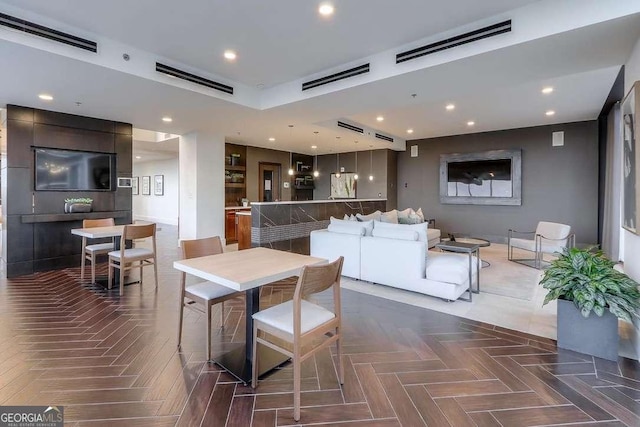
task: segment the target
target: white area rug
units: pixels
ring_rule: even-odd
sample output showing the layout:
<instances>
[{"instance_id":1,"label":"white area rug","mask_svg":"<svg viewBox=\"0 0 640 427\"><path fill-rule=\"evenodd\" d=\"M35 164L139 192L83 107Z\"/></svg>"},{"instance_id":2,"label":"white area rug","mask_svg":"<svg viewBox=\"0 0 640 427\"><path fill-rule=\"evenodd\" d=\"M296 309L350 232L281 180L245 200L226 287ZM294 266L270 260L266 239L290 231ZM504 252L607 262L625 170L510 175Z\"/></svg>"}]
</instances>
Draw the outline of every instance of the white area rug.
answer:
<instances>
[{"instance_id":1,"label":"white area rug","mask_svg":"<svg viewBox=\"0 0 640 427\"><path fill-rule=\"evenodd\" d=\"M492 244L491 246L480 249L480 254L482 259L489 262L490 266L482 268L480 275L480 288L482 292L510 297L523 300L531 301L534 295L539 282L542 276L542 271L507 260L507 246L503 244Z\"/></svg>"}]
</instances>

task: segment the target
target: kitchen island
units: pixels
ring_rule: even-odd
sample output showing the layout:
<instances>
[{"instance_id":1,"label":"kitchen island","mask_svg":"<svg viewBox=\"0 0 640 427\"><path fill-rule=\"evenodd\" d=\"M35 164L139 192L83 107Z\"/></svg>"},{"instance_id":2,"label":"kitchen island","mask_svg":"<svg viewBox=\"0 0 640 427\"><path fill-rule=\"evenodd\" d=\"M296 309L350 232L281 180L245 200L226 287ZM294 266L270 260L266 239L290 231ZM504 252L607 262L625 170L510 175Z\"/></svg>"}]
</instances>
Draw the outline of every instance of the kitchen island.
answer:
<instances>
[{"instance_id":1,"label":"kitchen island","mask_svg":"<svg viewBox=\"0 0 640 427\"><path fill-rule=\"evenodd\" d=\"M279 202L252 202L251 207L251 247L265 247L309 255L309 236L311 231L327 228L330 222L330 217L342 219L345 214L349 215L358 213L369 214L377 210L386 211L387 199L342 199L334 200L285 201Z\"/></svg>"}]
</instances>

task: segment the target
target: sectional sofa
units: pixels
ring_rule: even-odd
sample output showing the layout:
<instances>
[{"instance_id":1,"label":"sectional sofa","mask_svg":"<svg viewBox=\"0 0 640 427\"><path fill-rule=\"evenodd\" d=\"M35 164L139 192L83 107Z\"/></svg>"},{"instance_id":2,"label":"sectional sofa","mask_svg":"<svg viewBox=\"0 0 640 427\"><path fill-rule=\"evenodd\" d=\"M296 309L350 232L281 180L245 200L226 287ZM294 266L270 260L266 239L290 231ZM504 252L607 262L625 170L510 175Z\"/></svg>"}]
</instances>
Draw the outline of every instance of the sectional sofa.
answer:
<instances>
[{"instance_id":1,"label":"sectional sofa","mask_svg":"<svg viewBox=\"0 0 640 427\"><path fill-rule=\"evenodd\" d=\"M469 283L469 262L468 255L427 251L439 241L439 230L429 229L426 223L410 225L385 223L377 221L353 222L333 219L328 229L312 231L310 241L310 255L332 260L340 256L345 256L342 275L356 279L421 293L452 301L457 299L470 289L470 285L476 286L478 278L476 274L477 259L472 259L472 284Z\"/></svg>"}]
</instances>

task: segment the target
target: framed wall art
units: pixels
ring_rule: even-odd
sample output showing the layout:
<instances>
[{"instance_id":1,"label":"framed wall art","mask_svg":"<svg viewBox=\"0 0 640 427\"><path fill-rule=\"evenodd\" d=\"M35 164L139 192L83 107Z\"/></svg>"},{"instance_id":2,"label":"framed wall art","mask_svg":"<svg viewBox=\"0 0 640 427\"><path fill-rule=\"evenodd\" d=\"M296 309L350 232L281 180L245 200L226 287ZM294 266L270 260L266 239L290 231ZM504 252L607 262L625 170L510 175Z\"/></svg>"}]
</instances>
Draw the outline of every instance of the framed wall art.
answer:
<instances>
[{"instance_id":1,"label":"framed wall art","mask_svg":"<svg viewBox=\"0 0 640 427\"><path fill-rule=\"evenodd\" d=\"M143 176L142 179L142 195L149 195L151 194L150 189L150 181L151 177L149 176Z\"/></svg>"},{"instance_id":2,"label":"framed wall art","mask_svg":"<svg viewBox=\"0 0 640 427\"><path fill-rule=\"evenodd\" d=\"M356 198L356 185L357 181L355 178L355 173L344 173L338 174L332 173L330 179L331 182L330 197L336 199L343 199Z\"/></svg>"},{"instance_id":3,"label":"framed wall art","mask_svg":"<svg viewBox=\"0 0 640 427\"><path fill-rule=\"evenodd\" d=\"M159 196L165 195L164 194L164 175L155 175L154 178L154 195Z\"/></svg>"},{"instance_id":4,"label":"framed wall art","mask_svg":"<svg viewBox=\"0 0 640 427\"><path fill-rule=\"evenodd\" d=\"M132 195L139 195L139 177L133 177L132 180L132 186L131 184L132 191Z\"/></svg>"}]
</instances>

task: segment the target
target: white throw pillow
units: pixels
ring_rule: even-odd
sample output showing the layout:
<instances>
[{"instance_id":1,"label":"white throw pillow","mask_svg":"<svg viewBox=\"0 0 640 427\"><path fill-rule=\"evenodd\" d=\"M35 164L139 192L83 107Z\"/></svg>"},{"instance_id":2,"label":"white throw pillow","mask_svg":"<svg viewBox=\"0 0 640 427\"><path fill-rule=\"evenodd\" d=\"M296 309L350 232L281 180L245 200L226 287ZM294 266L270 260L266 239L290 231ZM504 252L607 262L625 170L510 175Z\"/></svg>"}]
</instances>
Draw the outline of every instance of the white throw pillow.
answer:
<instances>
[{"instance_id":1,"label":"white throw pillow","mask_svg":"<svg viewBox=\"0 0 640 427\"><path fill-rule=\"evenodd\" d=\"M413 230L391 229L378 227L374 229L372 235L374 237L393 239L400 240L417 241L419 237L417 232Z\"/></svg>"},{"instance_id":2,"label":"white throw pillow","mask_svg":"<svg viewBox=\"0 0 640 427\"><path fill-rule=\"evenodd\" d=\"M356 226L351 224L337 223L331 223L328 227L329 232L361 236L365 235L365 227L361 225L355 224Z\"/></svg>"},{"instance_id":3,"label":"white throw pillow","mask_svg":"<svg viewBox=\"0 0 640 427\"><path fill-rule=\"evenodd\" d=\"M353 214L349 215L345 213L343 219L343 220L348 221L357 221L356 217Z\"/></svg>"},{"instance_id":4,"label":"white throw pillow","mask_svg":"<svg viewBox=\"0 0 640 427\"><path fill-rule=\"evenodd\" d=\"M387 212L382 213L380 219L380 221L388 223L397 224L398 224L398 211L394 209L394 210Z\"/></svg>"},{"instance_id":5,"label":"white throw pillow","mask_svg":"<svg viewBox=\"0 0 640 427\"><path fill-rule=\"evenodd\" d=\"M401 223L403 222L400 220L405 220L409 218L409 215L414 211L410 208L407 208L407 209L400 211L400 209L397 213L398 217L398 222Z\"/></svg>"},{"instance_id":6,"label":"white throw pillow","mask_svg":"<svg viewBox=\"0 0 640 427\"><path fill-rule=\"evenodd\" d=\"M376 221L374 223L374 228L383 228L390 229L403 230L416 231L418 234L418 240L426 243L428 242L427 231L427 223L413 224L393 224Z\"/></svg>"},{"instance_id":7,"label":"white throw pillow","mask_svg":"<svg viewBox=\"0 0 640 427\"><path fill-rule=\"evenodd\" d=\"M422 220L423 223L425 221L425 217L423 213L422 208L420 208L415 212Z\"/></svg>"},{"instance_id":8,"label":"white throw pillow","mask_svg":"<svg viewBox=\"0 0 640 427\"><path fill-rule=\"evenodd\" d=\"M359 221L365 222L363 221L377 220L379 221L382 214L379 210L371 214L365 215L359 213L355 215L357 219Z\"/></svg>"}]
</instances>

